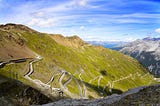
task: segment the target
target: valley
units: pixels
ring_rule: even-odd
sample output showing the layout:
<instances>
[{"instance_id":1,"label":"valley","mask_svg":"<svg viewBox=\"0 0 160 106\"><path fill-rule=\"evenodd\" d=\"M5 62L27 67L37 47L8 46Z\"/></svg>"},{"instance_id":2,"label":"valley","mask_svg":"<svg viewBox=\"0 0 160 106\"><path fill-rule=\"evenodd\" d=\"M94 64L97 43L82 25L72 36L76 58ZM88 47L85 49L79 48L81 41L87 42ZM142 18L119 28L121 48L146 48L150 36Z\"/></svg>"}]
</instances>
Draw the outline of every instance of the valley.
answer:
<instances>
[{"instance_id":1,"label":"valley","mask_svg":"<svg viewBox=\"0 0 160 106\"><path fill-rule=\"evenodd\" d=\"M77 36L69 37L63 37L62 35L41 33L33 30L26 26L14 24L8 24L0 26L0 38L2 39L0 43L0 49L5 53L1 53L0 58L0 75L17 80L23 83L36 89L49 98L53 101L55 101L66 98L83 99L88 99L103 98L110 95L115 94L120 94L130 89L135 87L149 85L158 83L157 79L147 72L147 70L134 59L128 56L113 50L104 48L100 46L91 45L87 43L82 40ZM30 53L24 54L25 51ZM14 48L10 48L13 44ZM17 52L9 52L13 50Z\"/></svg>"},{"instance_id":2,"label":"valley","mask_svg":"<svg viewBox=\"0 0 160 106\"><path fill-rule=\"evenodd\" d=\"M81 77L83 70L78 75L78 76L80 80L78 80L72 75L66 71L64 70L59 70L58 69L59 73L57 73L50 78L47 83L45 83L38 79L32 79L30 76L34 73L33 62L34 64L44 58L40 57L42 56L37 55L34 59L29 59L31 60L28 64L29 69L27 73L24 76L24 78L38 86L41 90L42 92L47 91L51 94L59 94L59 96L63 96L63 93L67 94L70 97L85 99L87 99L87 88ZM119 79L111 81L112 82L108 81L108 83L103 87L103 91L108 87L111 94L112 92L113 87L114 89L114 84L124 80L124 81L127 80L131 79L133 80L138 77L138 78L143 79L143 78L148 77L149 73L142 75L137 72L137 73L126 76L125 77L121 76ZM73 80L74 80L79 91L79 95L77 95L68 90L68 88L66 86ZM7 65L19 63L24 62L26 62L27 59L19 59L15 60L11 60L8 62L2 62L1 64L3 67L3 64ZM97 80L97 83L99 89L100 85L101 82L100 82L103 77L102 75L96 77L95 78L90 80L89 83L92 84L92 82ZM57 75L60 75L58 79L58 80L59 81L54 83L59 83L60 87L59 88L55 88L52 84L54 80ZM67 80L63 81L65 83L62 83L62 81L64 77L66 75L70 76ZM152 81L151 81L147 84L150 85ZM152 79L155 80L153 77L152 75Z\"/></svg>"}]
</instances>

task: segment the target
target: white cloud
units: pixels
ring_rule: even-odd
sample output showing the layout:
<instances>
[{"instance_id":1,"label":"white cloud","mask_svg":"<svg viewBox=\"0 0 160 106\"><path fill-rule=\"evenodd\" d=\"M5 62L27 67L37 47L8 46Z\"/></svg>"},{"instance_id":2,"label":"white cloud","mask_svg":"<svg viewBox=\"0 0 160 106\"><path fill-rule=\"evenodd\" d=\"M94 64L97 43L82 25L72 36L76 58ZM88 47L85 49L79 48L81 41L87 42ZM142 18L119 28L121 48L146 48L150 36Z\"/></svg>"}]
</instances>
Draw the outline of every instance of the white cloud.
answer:
<instances>
[{"instance_id":1,"label":"white cloud","mask_svg":"<svg viewBox=\"0 0 160 106\"><path fill-rule=\"evenodd\" d=\"M115 19L115 22L122 23L149 23L147 21L143 21L138 19Z\"/></svg>"},{"instance_id":2,"label":"white cloud","mask_svg":"<svg viewBox=\"0 0 160 106\"><path fill-rule=\"evenodd\" d=\"M91 19L89 20L87 20L87 22L92 23L94 21Z\"/></svg>"},{"instance_id":3,"label":"white cloud","mask_svg":"<svg viewBox=\"0 0 160 106\"><path fill-rule=\"evenodd\" d=\"M141 13L136 13L132 14L125 14L119 17L130 18L130 17L133 18L160 18L160 14L155 14Z\"/></svg>"},{"instance_id":4,"label":"white cloud","mask_svg":"<svg viewBox=\"0 0 160 106\"><path fill-rule=\"evenodd\" d=\"M40 11L39 12L35 12L30 15L32 15L36 17L44 17L44 12Z\"/></svg>"},{"instance_id":5,"label":"white cloud","mask_svg":"<svg viewBox=\"0 0 160 106\"><path fill-rule=\"evenodd\" d=\"M103 41L100 37L96 36L82 36L82 40L83 39L86 41L98 41L96 40L100 41Z\"/></svg>"},{"instance_id":6,"label":"white cloud","mask_svg":"<svg viewBox=\"0 0 160 106\"><path fill-rule=\"evenodd\" d=\"M73 3L73 5L86 6L87 4L87 0L74 0Z\"/></svg>"},{"instance_id":7,"label":"white cloud","mask_svg":"<svg viewBox=\"0 0 160 106\"><path fill-rule=\"evenodd\" d=\"M40 11L49 12L63 12L71 10L75 10L75 8L84 7L90 6L88 4L88 0L71 0L68 2L66 2L53 6L40 9Z\"/></svg>"},{"instance_id":8,"label":"white cloud","mask_svg":"<svg viewBox=\"0 0 160 106\"><path fill-rule=\"evenodd\" d=\"M127 38L121 39L121 41L125 41L129 42L137 40L135 39L137 38L127 37L129 38L125 37Z\"/></svg>"},{"instance_id":9,"label":"white cloud","mask_svg":"<svg viewBox=\"0 0 160 106\"><path fill-rule=\"evenodd\" d=\"M56 24L53 23L57 23L55 22L59 20L54 19L56 20L50 18L46 19L40 18L33 18L28 24L28 25L33 26L47 27L48 27L56 25Z\"/></svg>"},{"instance_id":10,"label":"white cloud","mask_svg":"<svg viewBox=\"0 0 160 106\"><path fill-rule=\"evenodd\" d=\"M80 26L80 28L82 31L85 27L84 26Z\"/></svg>"},{"instance_id":11,"label":"white cloud","mask_svg":"<svg viewBox=\"0 0 160 106\"><path fill-rule=\"evenodd\" d=\"M160 34L160 28L157 28L156 30L155 28L155 32Z\"/></svg>"}]
</instances>

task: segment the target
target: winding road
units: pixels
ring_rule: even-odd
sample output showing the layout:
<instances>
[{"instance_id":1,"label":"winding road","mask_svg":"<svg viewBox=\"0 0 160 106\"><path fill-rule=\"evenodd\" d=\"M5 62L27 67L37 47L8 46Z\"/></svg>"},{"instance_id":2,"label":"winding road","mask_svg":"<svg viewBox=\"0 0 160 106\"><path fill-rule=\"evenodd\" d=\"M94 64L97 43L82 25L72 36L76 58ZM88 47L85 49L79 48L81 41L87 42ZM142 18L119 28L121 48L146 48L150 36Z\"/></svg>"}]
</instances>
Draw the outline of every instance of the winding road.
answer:
<instances>
[{"instance_id":1,"label":"winding road","mask_svg":"<svg viewBox=\"0 0 160 106\"><path fill-rule=\"evenodd\" d=\"M53 75L50 79L46 84L50 84L54 81L55 77L61 74L62 73L59 73L54 75L53 73Z\"/></svg>"},{"instance_id":2,"label":"winding road","mask_svg":"<svg viewBox=\"0 0 160 106\"><path fill-rule=\"evenodd\" d=\"M62 92L60 88L57 88L51 87L51 85L43 83L43 82L38 79L33 79L29 76L34 72L33 66L33 63L41 60L42 58L42 57L38 55L34 58L36 59L34 59L30 62L29 63L29 72L28 70L27 74L23 75L25 76L23 77L30 81L34 83L40 87L40 88L45 90L48 89L49 91L50 87L52 91L50 92L54 91L55 92ZM53 79L52 78L52 80L53 80Z\"/></svg>"},{"instance_id":3,"label":"winding road","mask_svg":"<svg viewBox=\"0 0 160 106\"><path fill-rule=\"evenodd\" d=\"M38 86L43 90L50 90L51 88L51 93L54 92L62 93L63 92L67 95L73 98L88 98L87 92L87 88L82 78L83 78L82 75L84 71L80 71L79 75L76 77L79 77L79 80L70 73L66 71L61 69L58 74L54 74L49 80L47 83L44 83L38 79L33 79L30 77L34 72L34 70L33 63L37 62L43 59L42 58L42 57L38 55L34 58L32 58L32 59L29 63L29 69L25 75L24 74L24 78L25 78L30 81L34 83ZM147 77L148 74L149 76L149 73L142 75L141 74L137 72L138 73L127 75L129 76L123 76L120 78L112 81L108 81L108 83L103 87L103 91L108 87L110 90L111 93L114 86L116 82L117 83L121 81L129 79L129 78L134 79L137 77L142 78L140 79ZM75 81L76 84L79 92L79 94L75 94L69 91L69 88L68 90L67 86L71 81ZM11 60L7 62L2 62L0 63L0 67L4 67L4 65L12 63L17 63L24 62L28 59L25 58L21 58L23 59ZM94 78L89 81L90 85L95 79L97 82L98 88L100 88L101 82L101 80L104 78L102 77L104 76L100 75ZM61 75L60 76L57 83L58 83L60 87L58 88L53 87L52 84L52 83L57 75ZM62 83L62 79L63 81L65 76L66 75L70 77ZM75 73L74 75L77 74L79 73Z\"/></svg>"},{"instance_id":4,"label":"winding road","mask_svg":"<svg viewBox=\"0 0 160 106\"><path fill-rule=\"evenodd\" d=\"M97 81L98 89L100 86L100 82L103 77L104 76L100 75L96 77L95 78L90 80L89 83L91 84L94 80L99 79Z\"/></svg>"},{"instance_id":5,"label":"winding road","mask_svg":"<svg viewBox=\"0 0 160 106\"><path fill-rule=\"evenodd\" d=\"M123 80L125 80L131 78L132 80L135 79L136 76L142 79L143 78L147 76L148 75L150 74L148 73L147 73L143 75L142 75L138 72L134 73L136 74L131 74L125 77L122 77L116 80L112 81L113 82L108 81L108 83L104 86L103 91L107 88L105 87L109 87L110 89L110 91L111 93L114 86L114 84L119 82ZM149 81L149 83L150 83L150 82Z\"/></svg>"},{"instance_id":6,"label":"winding road","mask_svg":"<svg viewBox=\"0 0 160 106\"><path fill-rule=\"evenodd\" d=\"M81 69L79 74L79 78L81 82L82 86L83 84L83 89L81 90L80 91L82 96L83 94L82 98L87 99L88 97L87 93L87 89L86 86L81 77L82 73L84 73L84 71L85 70ZM83 92L81 92L81 91L82 91Z\"/></svg>"},{"instance_id":7,"label":"winding road","mask_svg":"<svg viewBox=\"0 0 160 106\"><path fill-rule=\"evenodd\" d=\"M63 91L64 93L71 97L77 98L81 98L77 95L72 93L67 89L66 89L62 83L62 81L64 77L67 72L62 70L62 73L60 77L58 82L60 86L60 87Z\"/></svg>"},{"instance_id":8,"label":"winding road","mask_svg":"<svg viewBox=\"0 0 160 106\"><path fill-rule=\"evenodd\" d=\"M29 72L28 70L27 74L23 75L26 77L29 77L34 71L33 67L33 63L41 60L43 58L41 57L38 55L39 56L35 56L37 57L30 62L29 63Z\"/></svg>"},{"instance_id":9,"label":"winding road","mask_svg":"<svg viewBox=\"0 0 160 106\"><path fill-rule=\"evenodd\" d=\"M60 70L60 73L56 74L57 75L53 75L47 83L44 83L38 79L33 79L30 77L34 72L33 63L40 61L42 58L41 56L37 55L33 60L29 62L29 71L24 75L24 79L25 78L34 83L40 86L41 88L46 89L50 89L54 91L55 92L63 92L71 97L80 98L87 98L86 95L86 90L87 92L85 84L82 81L81 74L79 74L79 79L80 77L81 82L83 85L83 94L82 92L82 88L78 80L75 78L68 72L64 70ZM74 79L79 90L79 95L74 94L70 92L66 86L68 84L73 80L71 79ZM54 80L55 76L59 75L58 74L62 74L61 75L59 78L58 82L60 86L60 88L55 88L51 86L51 84ZM69 75L70 76L69 79L67 79L63 84L62 81L65 75ZM84 92L84 97L83 95Z\"/></svg>"},{"instance_id":10,"label":"winding road","mask_svg":"<svg viewBox=\"0 0 160 106\"><path fill-rule=\"evenodd\" d=\"M72 80L72 76L70 76L69 79L66 80L63 85L64 85L65 89L66 87L66 85L70 83Z\"/></svg>"}]
</instances>

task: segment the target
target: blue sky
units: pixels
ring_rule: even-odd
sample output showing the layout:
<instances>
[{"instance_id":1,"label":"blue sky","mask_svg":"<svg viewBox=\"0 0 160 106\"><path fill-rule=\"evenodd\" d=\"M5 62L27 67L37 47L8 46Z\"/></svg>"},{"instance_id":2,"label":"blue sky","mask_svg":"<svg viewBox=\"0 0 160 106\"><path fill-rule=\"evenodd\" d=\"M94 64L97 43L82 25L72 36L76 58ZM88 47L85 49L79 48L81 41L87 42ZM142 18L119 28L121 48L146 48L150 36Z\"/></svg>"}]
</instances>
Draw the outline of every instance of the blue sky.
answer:
<instances>
[{"instance_id":1,"label":"blue sky","mask_svg":"<svg viewBox=\"0 0 160 106\"><path fill-rule=\"evenodd\" d=\"M14 23L23 24L35 29L41 32L54 33L58 33L62 34L66 36L76 35L80 36L84 40L91 40L114 41L131 41L137 39L143 38L148 36L153 37L160 37L160 0L0 0L0 24L10 23Z\"/></svg>"}]
</instances>

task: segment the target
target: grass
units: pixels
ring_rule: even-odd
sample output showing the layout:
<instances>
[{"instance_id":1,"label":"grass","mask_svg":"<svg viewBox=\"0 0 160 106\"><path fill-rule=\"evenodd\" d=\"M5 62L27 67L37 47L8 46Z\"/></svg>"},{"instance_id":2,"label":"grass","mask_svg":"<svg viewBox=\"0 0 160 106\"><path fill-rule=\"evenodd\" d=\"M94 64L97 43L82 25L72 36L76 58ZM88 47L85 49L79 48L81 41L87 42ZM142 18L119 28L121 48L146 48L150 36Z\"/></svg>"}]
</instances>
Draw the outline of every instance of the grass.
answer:
<instances>
[{"instance_id":1,"label":"grass","mask_svg":"<svg viewBox=\"0 0 160 106\"><path fill-rule=\"evenodd\" d=\"M82 70L84 70L81 76L83 80L84 81L88 83L90 80L98 76L102 75L104 77L101 80L100 86L102 87L106 85L109 81L111 82L125 76L138 72L142 75L148 72L147 71L147 70L142 67L136 60L128 56L113 50L107 49L101 47L91 46L88 44L84 44L82 47L82 41L75 40L77 41L75 42L81 42L79 46L72 46L73 44L68 46L57 42L53 39L48 34L33 32L23 31L15 29L9 31L12 33L12 36L18 36L17 34L18 32L21 36L22 41L23 40L25 45L31 49L34 52L42 56L43 58L42 60L36 63L34 63L34 73L30 76L33 78L41 80L43 82L47 82L55 72L55 67L58 67L64 69L69 72L76 75L74 75L78 80L79 78L78 74L80 74ZM128 79L123 81L121 81L115 84L114 89L118 89L122 91L125 91L131 88L143 85L148 85L149 80L153 80L150 74L149 76L142 79L138 78L137 78L133 80L132 79ZM5 70L6 72L2 74L8 75L6 69L8 71L10 67L14 70L19 70L25 66L21 65L17 67L14 65L11 66L7 66L2 70ZM72 82L68 87L70 91L75 93L78 94L77 89L74 89L75 84L76 83L72 81ZM90 83L94 86L98 86L97 83L98 79ZM96 90L89 87L88 89L95 94ZM72 40L71 38L63 38L63 41L67 39ZM53 86L58 86L58 85L54 83ZM101 72L104 70L105 74ZM16 72L20 73L20 70ZM55 81L58 80L59 79L55 79ZM3 34L5 34L4 31ZM73 38L76 39L76 37ZM55 77L58 78L60 77Z\"/></svg>"}]
</instances>

